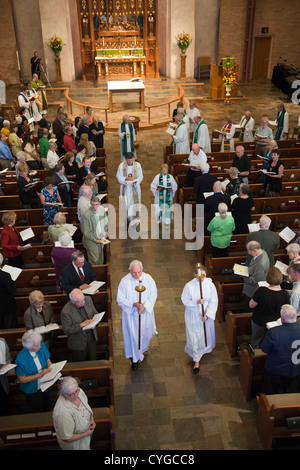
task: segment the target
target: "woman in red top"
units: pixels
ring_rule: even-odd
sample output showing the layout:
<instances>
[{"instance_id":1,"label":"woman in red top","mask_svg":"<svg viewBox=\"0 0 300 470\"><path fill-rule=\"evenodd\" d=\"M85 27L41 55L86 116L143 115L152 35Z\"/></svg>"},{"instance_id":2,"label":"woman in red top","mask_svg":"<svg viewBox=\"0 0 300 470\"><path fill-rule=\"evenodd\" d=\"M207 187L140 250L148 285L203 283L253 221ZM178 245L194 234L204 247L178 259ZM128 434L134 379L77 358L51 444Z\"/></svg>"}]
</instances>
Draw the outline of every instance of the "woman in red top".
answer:
<instances>
[{"instance_id":1,"label":"woman in red top","mask_svg":"<svg viewBox=\"0 0 300 470\"><path fill-rule=\"evenodd\" d=\"M3 228L1 234L1 245L3 252L3 254L7 261L6 261L9 265L23 269L24 265L23 259L21 251L23 249L21 245L22 241L19 232L15 229L16 213L12 211L8 211L2 215Z\"/></svg>"}]
</instances>

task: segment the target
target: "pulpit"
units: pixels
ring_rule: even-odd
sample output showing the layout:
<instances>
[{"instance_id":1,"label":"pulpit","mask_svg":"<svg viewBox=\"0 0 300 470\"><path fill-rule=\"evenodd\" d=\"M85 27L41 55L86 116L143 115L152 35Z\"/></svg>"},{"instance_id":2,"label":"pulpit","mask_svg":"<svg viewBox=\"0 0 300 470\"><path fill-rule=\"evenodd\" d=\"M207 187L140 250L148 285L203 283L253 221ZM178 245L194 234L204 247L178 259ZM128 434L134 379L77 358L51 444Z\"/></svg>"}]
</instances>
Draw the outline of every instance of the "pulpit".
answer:
<instances>
[{"instance_id":1,"label":"pulpit","mask_svg":"<svg viewBox=\"0 0 300 470\"><path fill-rule=\"evenodd\" d=\"M222 62L219 66L215 62L211 63L210 72L210 77L209 94L210 98L215 98L225 99L226 93L224 83L222 79L223 75L223 59ZM238 85L236 84L232 86L231 93L231 97L236 97L238 94ZM237 77L239 76L239 64L235 63L232 68L232 72L236 73Z\"/></svg>"}]
</instances>

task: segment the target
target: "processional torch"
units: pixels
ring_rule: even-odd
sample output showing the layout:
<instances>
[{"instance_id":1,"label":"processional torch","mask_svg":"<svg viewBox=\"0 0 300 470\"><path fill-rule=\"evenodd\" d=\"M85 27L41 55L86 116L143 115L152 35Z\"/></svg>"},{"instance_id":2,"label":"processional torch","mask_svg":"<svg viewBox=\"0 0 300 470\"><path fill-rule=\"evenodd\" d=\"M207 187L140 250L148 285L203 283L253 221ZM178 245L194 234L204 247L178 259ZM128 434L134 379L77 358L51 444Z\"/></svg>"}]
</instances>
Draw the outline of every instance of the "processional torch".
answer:
<instances>
[{"instance_id":1,"label":"processional torch","mask_svg":"<svg viewBox=\"0 0 300 470\"><path fill-rule=\"evenodd\" d=\"M135 287L135 289L139 294L139 304L143 303L141 302L142 292L146 291L146 287L142 285L142 279L140 276L139 280L139 284ZM139 314L139 323L138 340L138 348L140 351L141 347L141 314Z\"/></svg>"},{"instance_id":2,"label":"processional torch","mask_svg":"<svg viewBox=\"0 0 300 470\"><path fill-rule=\"evenodd\" d=\"M201 299L203 299L202 284L202 279L205 278L205 275L201 273L201 267L200 263L197 263L196 270L195 278L196 278L199 280L200 292ZM204 333L205 343L206 348L207 346L207 339L206 330L206 326L205 322L203 322ZM204 306L205 305L201 304L202 310L202 315L203 319L205 317Z\"/></svg>"}]
</instances>

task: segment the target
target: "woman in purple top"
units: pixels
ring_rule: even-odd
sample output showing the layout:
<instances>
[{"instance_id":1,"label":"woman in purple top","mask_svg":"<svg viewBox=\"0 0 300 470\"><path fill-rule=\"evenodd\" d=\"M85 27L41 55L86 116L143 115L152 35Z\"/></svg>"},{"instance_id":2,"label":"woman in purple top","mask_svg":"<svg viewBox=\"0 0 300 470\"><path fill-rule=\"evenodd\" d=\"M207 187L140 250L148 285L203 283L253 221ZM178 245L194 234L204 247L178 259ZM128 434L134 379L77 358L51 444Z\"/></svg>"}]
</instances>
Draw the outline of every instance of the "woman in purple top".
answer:
<instances>
[{"instance_id":1,"label":"woman in purple top","mask_svg":"<svg viewBox=\"0 0 300 470\"><path fill-rule=\"evenodd\" d=\"M56 281L57 293L62 293L63 291L61 283L61 272L64 268L66 266L71 263L71 256L74 251L76 251L70 233L65 231L59 235L58 240L60 246L54 246L51 252L51 256L55 271L56 277Z\"/></svg>"}]
</instances>

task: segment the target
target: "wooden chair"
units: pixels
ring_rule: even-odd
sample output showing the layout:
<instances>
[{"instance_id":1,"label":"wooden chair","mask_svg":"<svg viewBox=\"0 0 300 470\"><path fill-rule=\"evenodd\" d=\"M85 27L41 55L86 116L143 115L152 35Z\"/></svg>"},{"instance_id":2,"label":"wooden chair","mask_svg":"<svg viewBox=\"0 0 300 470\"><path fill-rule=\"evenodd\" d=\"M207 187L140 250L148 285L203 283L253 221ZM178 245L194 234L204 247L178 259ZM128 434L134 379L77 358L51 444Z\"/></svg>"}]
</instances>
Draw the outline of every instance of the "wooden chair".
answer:
<instances>
[{"instance_id":1,"label":"wooden chair","mask_svg":"<svg viewBox=\"0 0 300 470\"><path fill-rule=\"evenodd\" d=\"M198 59L198 79L205 77L208 78L210 77L210 56L199 56Z\"/></svg>"},{"instance_id":2,"label":"wooden chair","mask_svg":"<svg viewBox=\"0 0 300 470\"><path fill-rule=\"evenodd\" d=\"M261 394L257 397L258 405L257 427L257 431L264 450L270 450L274 447L275 441L285 438L300 438L300 393L291 393L289 394L279 394L269 395Z\"/></svg>"}]
</instances>

